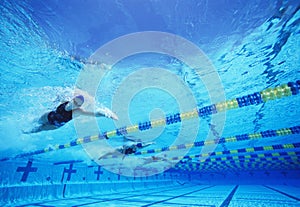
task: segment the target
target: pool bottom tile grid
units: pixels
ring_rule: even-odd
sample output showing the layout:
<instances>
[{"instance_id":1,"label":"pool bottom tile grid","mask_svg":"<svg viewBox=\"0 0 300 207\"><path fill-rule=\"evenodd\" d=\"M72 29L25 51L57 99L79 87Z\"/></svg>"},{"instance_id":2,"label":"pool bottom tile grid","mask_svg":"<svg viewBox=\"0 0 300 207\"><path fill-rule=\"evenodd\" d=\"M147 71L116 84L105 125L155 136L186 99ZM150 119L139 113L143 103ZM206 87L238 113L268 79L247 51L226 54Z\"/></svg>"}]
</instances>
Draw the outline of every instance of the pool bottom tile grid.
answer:
<instances>
[{"instance_id":1,"label":"pool bottom tile grid","mask_svg":"<svg viewBox=\"0 0 300 207\"><path fill-rule=\"evenodd\" d=\"M99 207L97 206L114 207L127 207L131 206L140 207L165 207L169 206L178 207L225 207L227 206L232 207L253 206L257 207L264 206L280 207L285 206L293 207L300 206L300 186L290 186L245 185L188 185L180 185L157 188L145 189L125 192L105 193L97 195L46 201L42 202L35 202L15 206L24 207L38 206L49 207L72 206Z\"/></svg>"}]
</instances>

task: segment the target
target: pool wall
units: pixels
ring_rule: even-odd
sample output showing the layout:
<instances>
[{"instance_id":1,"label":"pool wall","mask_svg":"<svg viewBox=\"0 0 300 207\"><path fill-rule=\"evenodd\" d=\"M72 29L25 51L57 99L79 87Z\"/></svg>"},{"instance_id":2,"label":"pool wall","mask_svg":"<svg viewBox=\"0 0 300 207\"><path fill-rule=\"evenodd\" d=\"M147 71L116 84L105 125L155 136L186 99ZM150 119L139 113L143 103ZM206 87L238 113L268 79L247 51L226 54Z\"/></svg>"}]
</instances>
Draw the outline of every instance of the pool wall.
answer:
<instances>
[{"instance_id":1,"label":"pool wall","mask_svg":"<svg viewBox=\"0 0 300 207\"><path fill-rule=\"evenodd\" d=\"M299 185L300 171L287 171L283 170L275 171L243 171L211 172L207 171L203 172L192 172L168 170L166 172L146 177L128 177L112 173L95 164L93 165L86 165L77 161L70 161L54 163L41 163L31 160L24 162L9 161L1 163L1 168L0 173L1 177L0 198L0 203L3 204L19 202L29 200L39 200L61 198L69 198L79 196L85 196L113 192L125 192L135 190L139 190L186 184L197 184L201 185L216 184L256 184L265 185L269 184L288 185Z\"/></svg>"}]
</instances>

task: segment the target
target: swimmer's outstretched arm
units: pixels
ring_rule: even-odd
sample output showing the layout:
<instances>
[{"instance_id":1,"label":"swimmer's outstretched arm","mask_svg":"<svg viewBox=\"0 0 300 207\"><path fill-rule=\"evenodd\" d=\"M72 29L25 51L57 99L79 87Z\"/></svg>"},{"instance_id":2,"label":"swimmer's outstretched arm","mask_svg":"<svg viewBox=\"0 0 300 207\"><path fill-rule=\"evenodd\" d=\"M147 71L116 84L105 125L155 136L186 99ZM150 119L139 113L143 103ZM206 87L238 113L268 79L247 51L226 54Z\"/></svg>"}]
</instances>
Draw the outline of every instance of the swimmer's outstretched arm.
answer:
<instances>
[{"instance_id":1,"label":"swimmer's outstretched arm","mask_svg":"<svg viewBox=\"0 0 300 207\"><path fill-rule=\"evenodd\" d=\"M105 107L101 108L99 108L96 113L96 117L97 115L100 116L104 116L108 118L111 118L115 120L118 120L118 116L113 112L107 108Z\"/></svg>"},{"instance_id":2,"label":"swimmer's outstretched arm","mask_svg":"<svg viewBox=\"0 0 300 207\"><path fill-rule=\"evenodd\" d=\"M105 117L110 118L116 120L118 120L118 116L113 112L110 110L106 108L102 108L98 109L99 110L94 113L95 112L86 111L82 109L80 109L80 108L73 111L77 113L75 114L82 115L90 116Z\"/></svg>"},{"instance_id":3,"label":"swimmer's outstretched arm","mask_svg":"<svg viewBox=\"0 0 300 207\"><path fill-rule=\"evenodd\" d=\"M142 144L142 148L146 147L150 145L155 144L155 142L143 142Z\"/></svg>"}]
</instances>

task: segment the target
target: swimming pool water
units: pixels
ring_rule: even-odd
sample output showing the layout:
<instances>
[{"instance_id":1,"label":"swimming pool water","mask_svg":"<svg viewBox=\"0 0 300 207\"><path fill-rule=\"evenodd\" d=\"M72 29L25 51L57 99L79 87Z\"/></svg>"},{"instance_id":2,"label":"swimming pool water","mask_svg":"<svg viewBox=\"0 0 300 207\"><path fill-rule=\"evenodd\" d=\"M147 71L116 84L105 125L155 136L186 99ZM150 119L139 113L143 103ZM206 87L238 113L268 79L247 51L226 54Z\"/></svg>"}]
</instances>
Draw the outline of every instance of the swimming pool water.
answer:
<instances>
[{"instance_id":1,"label":"swimming pool water","mask_svg":"<svg viewBox=\"0 0 300 207\"><path fill-rule=\"evenodd\" d=\"M299 206L300 108L299 37L300 5L298 1L220 1L196 0L136 1L79 0L73 1L19 1L3 0L0 4L0 107L0 178L0 202L2 206L220 206ZM120 120L116 121L106 118L80 117L69 122L59 129L31 134L24 133L35 127L40 116L47 111L55 109L62 101L69 100L78 88L90 93L95 99L95 106L109 108L118 114ZM109 156L99 161L99 157L112 147L124 145L124 137L156 142L126 157ZM93 105L86 105L87 109L94 110Z\"/></svg>"}]
</instances>

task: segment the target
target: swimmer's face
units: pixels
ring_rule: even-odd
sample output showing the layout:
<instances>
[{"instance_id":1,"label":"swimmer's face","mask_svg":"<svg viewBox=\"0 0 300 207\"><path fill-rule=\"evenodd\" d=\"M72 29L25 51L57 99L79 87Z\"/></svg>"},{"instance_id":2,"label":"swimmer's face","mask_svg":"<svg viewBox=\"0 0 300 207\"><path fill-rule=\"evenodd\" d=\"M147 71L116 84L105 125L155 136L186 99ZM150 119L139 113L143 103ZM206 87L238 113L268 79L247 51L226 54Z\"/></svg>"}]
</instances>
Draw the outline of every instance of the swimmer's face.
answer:
<instances>
[{"instance_id":1,"label":"swimmer's face","mask_svg":"<svg viewBox=\"0 0 300 207\"><path fill-rule=\"evenodd\" d=\"M77 97L76 97L73 99L75 106L79 107L83 105L84 101L81 99Z\"/></svg>"}]
</instances>

